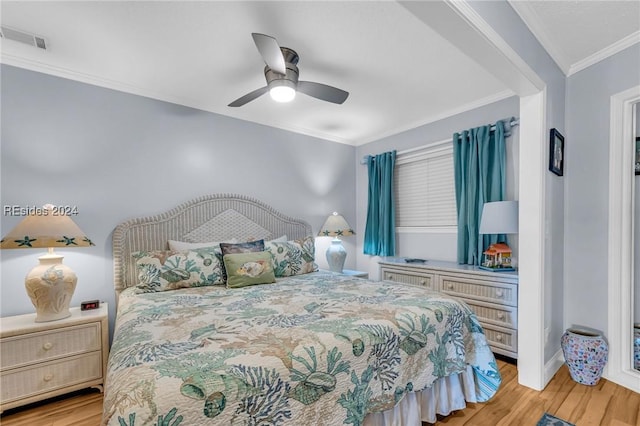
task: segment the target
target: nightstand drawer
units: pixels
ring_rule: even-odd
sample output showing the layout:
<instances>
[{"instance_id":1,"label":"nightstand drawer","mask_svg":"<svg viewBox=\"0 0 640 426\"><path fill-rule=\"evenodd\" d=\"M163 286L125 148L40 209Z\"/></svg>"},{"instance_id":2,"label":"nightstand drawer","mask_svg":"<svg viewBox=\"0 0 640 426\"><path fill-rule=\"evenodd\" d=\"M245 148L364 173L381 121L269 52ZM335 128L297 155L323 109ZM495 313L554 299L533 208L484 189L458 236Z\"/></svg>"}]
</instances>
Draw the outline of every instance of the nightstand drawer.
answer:
<instances>
[{"instance_id":1,"label":"nightstand drawer","mask_svg":"<svg viewBox=\"0 0 640 426\"><path fill-rule=\"evenodd\" d=\"M102 366L101 351L91 353L43 363L35 367L28 367L15 369L2 373L0 380L1 403L5 404L15 400L25 398L42 393L94 380L102 381Z\"/></svg>"},{"instance_id":2,"label":"nightstand drawer","mask_svg":"<svg viewBox=\"0 0 640 426\"><path fill-rule=\"evenodd\" d=\"M517 353L517 330L508 329L483 323L481 323L487 340L493 351L508 356L516 357Z\"/></svg>"},{"instance_id":3,"label":"nightstand drawer","mask_svg":"<svg viewBox=\"0 0 640 426\"><path fill-rule=\"evenodd\" d=\"M99 321L92 323L41 332L31 333L18 336L5 338L0 341L0 367L4 370L47 360L100 350L102 342L101 325Z\"/></svg>"},{"instance_id":4,"label":"nightstand drawer","mask_svg":"<svg viewBox=\"0 0 640 426\"><path fill-rule=\"evenodd\" d=\"M455 296L508 305L513 306L517 306L517 288L516 284L499 283L488 281L470 280L458 277L441 275L440 290L441 292Z\"/></svg>"},{"instance_id":5,"label":"nightstand drawer","mask_svg":"<svg viewBox=\"0 0 640 426\"><path fill-rule=\"evenodd\" d=\"M424 286L430 289L434 289L434 278L433 274L412 274L405 271L399 271L391 269L382 268L381 272L383 281L389 281L408 284Z\"/></svg>"},{"instance_id":6,"label":"nightstand drawer","mask_svg":"<svg viewBox=\"0 0 640 426\"><path fill-rule=\"evenodd\" d=\"M517 308L513 307L482 302L469 299L464 300L475 313L479 321L483 323L487 323L509 328L517 328Z\"/></svg>"}]
</instances>

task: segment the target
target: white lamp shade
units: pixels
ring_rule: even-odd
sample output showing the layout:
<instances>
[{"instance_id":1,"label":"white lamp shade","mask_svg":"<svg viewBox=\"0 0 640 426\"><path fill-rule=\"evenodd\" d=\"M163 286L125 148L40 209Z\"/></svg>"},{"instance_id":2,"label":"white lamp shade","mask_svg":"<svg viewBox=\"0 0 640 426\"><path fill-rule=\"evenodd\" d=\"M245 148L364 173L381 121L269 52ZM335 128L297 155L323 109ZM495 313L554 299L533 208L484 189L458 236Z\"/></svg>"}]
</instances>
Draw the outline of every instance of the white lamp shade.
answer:
<instances>
[{"instance_id":1,"label":"white lamp shade","mask_svg":"<svg viewBox=\"0 0 640 426\"><path fill-rule=\"evenodd\" d=\"M333 237L355 235L354 231L344 218L344 217L336 212L328 217L318 233L318 236L335 236Z\"/></svg>"},{"instance_id":2,"label":"white lamp shade","mask_svg":"<svg viewBox=\"0 0 640 426\"><path fill-rule=\"evenodd\" d=\"M7 234L3 238L0 242L0 248L5 249L30 248L69 247L86 247L94 245L73 221L68 215L56 214L46 205L38 214L32 214L27 216L20 222Z\"/></svg>"},{"instance_id":3,"label":"white lamp shade","mask_svg":"<svg viewBox=\"0 0 640 426\"><path fill-rule=\"evenodd\" d=\"M518 201L499 201L497 202L489 202L484 204L480 223L479 234L514 234L518 233Z\"/></svg>"}]
</instances>

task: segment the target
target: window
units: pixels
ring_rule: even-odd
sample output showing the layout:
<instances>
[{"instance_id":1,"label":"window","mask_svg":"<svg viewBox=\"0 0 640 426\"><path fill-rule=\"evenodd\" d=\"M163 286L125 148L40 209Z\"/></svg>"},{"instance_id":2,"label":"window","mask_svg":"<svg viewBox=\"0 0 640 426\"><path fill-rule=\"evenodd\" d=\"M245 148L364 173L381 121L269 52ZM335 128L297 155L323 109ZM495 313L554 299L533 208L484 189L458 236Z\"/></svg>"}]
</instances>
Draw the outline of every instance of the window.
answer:
<instances>
[{"instance_id":1,"label":"window","mask_svg":"<svg viewBox=\"0 0 640 426\"><path fill-rule=\"evenodd\" d=\"M394 192L396 207L396 226L398 232L457 232L457 222L453 157L453 148L451 140L447 140L416 149L398 153L394 173Z\"/></svg>"}]
</instances>

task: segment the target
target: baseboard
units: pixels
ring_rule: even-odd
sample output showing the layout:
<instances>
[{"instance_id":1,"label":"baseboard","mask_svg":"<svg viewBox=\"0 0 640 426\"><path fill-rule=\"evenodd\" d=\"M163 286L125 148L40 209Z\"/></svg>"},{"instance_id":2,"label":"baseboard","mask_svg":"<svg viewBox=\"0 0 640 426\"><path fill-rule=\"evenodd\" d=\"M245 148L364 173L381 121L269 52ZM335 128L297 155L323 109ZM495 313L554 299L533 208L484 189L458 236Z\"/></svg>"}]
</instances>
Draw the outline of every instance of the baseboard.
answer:
<instances>
[{"instance_id":1,"label":"baseboard","mask_svg":"<svg viewBox=\"0 0 640 426\"><path fill-rule=\"evenodd\" d=\"M562 350L560 349L555 353L549 361L545 364L544 379L544 385L546 386L550 381L556 373L565 362Z\"/></svg>"}]
</instances>

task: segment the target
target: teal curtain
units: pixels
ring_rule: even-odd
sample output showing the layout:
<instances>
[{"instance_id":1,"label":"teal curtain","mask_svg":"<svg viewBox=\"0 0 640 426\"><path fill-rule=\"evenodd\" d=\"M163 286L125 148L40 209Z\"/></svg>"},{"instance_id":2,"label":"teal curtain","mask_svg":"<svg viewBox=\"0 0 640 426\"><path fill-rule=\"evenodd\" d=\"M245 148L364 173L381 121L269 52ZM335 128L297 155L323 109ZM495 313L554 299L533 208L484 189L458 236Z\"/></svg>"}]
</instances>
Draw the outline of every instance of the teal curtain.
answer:
<instances>
[{"instance_id":1,"label":"teal curtain","mask_svg":"<svg viewBox=\"0 0 640 426\"><path fill-rule=\"evenodd\" d=\"M395 150L374 156L368 156L367 160L369 185L368 190L368 199L367 218L364 239L364 254L384 256L395 256L395 209L393 193L393 179L396 154Z\"/></svg>"},{"instance_id":2,"label":"teal curtain","mask_svg":"<svg viewBox=\"0 0 640 426\"><path fill-rule=\"evenodd\" d=\"M505 127L503 121L498 121L495 126L495 131L488 125L453 134L453 148L458 230L457 257L458 263L476 265L481 263L483 250L493 243L506 240L505 235L478 235L482 209L485 202L503 201L505 193L505 170L506 166L505 149Z\"/></svg>"}]
</instances>

